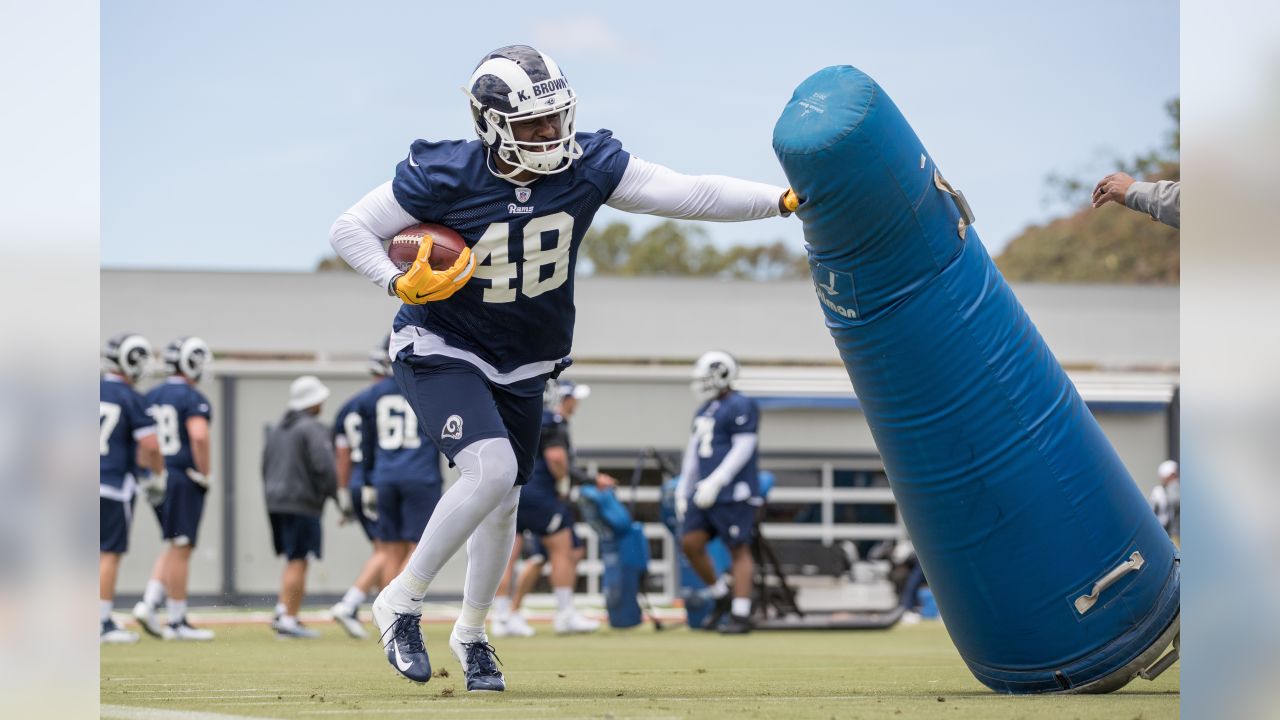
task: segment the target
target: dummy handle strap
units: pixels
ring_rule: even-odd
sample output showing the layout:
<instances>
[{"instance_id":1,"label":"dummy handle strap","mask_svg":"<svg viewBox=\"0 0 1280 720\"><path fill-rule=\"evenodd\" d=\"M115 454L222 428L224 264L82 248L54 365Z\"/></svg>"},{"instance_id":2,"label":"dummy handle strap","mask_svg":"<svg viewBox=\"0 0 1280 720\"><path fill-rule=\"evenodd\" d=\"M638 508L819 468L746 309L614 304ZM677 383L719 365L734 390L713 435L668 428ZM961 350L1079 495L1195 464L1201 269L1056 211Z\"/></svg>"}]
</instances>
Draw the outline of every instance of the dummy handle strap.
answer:
<instances>
[{"instance_id":1,"label":"dummy handle strap","mask_svg":"<svg viewBox=\"0 0 1280 720\"><path fill-rule=\"evenodd\" d=\"M958 234L961 239L965 238L967 227L974 223L976 219L971 208L962 192L953 188L941 175L935 167L934 176L934 182L936 187L950 196L960 214L957 229Z\"/></svg>"},{"instance_id":2,"label":"dummy handle strap","mask_svg":"<svg viewBox=\"0 0 1280 720\"><path fill-rule=\"evenodd\" d=\"M1074 602L1075 608L1080 614L1084 614L1094 606L1102 592L1129 573L1138 571L1144 566L1145 561L1139 552L1134 551L1129 558L1113 569L1095 583L1090 593L1079 597Z\"/></svg>"}]
</instances>

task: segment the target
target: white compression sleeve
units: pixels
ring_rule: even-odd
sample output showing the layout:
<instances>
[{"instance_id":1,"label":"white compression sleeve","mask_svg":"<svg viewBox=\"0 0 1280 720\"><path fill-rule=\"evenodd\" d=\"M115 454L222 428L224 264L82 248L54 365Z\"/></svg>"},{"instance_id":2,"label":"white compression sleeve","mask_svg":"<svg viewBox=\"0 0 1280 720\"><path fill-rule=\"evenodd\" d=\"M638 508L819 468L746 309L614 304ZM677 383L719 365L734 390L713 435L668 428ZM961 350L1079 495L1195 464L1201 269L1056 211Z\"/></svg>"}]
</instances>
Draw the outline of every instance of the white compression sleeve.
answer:
<instances>
[{"instance_id":1,"label":"white compression sleeve","mask_svg":"<svg viewBox=\"0 0 1280 720\"><path fill-rule=\"evenodd\" d=\"M750 459L756 448L758 441L757 433L740 433L732 436L731 446L722 461L708 477L717 479L721 485L726 484L734 478Z\"/></svg>"},{"instance_id":2,"label":"white compression sleeve","mask_svg":"<svg viewBox=\"0 0 1280 720\"><path fill-rule=\"evenodd\" d=\"M330 243L339 256L354 269L384 289L399 271L388 257L382 243L403 229L418 222L395 199L390 180L369 192L335 221L330 231Z\"/></svg>"},{"instance_id":3,"label":"white compression sleeve","mask_svg":"<svg viewBox=\"0 0 1280 720\"><path fill-rule=\"evenodd\" d=\"M610 207L627 212L648 214L677 219L692 219L716 221L742 221L774 217L780 214L778 204L785 188L718 175L693 176L680 174L664 166L631 156L620 183L606 203Z\"/></svg>"},{"instance_id":4,"label":"white compression sleeve","mask_svg":"<svg viewBox=\"0 0 1280 720\"><path fill-rule=\"evenodd\" d=\"M683 458L680 475L675 492L677 497L688 497L690 487L698 481L697 444L698 438L696 434L691 434L690 439Z\"/></svg>"},{"instance_id":5,"label":"white compression sleeve","mask_svg":"<svg viewBox=\"0 0 1280 720\"><path fill-rule=\"evenodd\" d=\"M419 599L426 588L439 571L494 511L509 506L508 514L514 513L513 495L518 502L519 492L512 493L517 474L517 462L510 441L503 437L476 441L457 453L455 462L460 472L458 480L443 493L424 530L422 537L401 574L393 583L401 585ZM497 553L498 577L506 564L514 536L507 539L505 548ZM491 592L487 602L493 602ZM498 586L494 580L493 591Z\"/></svg>"},{"instance_id":6,"label":"white compression sleeve","mask_svg":"<svg viewBox=\"0 0 1280 720\"><path fill-rule=\"evenodd\" d=\"M514 542L516 527L516 515L520 494L520 486L510 488L509 492L490 513L483 519L467 541L468 560L463 593L463 610L457 622L460 637L463 633L483 634L484 619L494 600Z\"/></svg>"}]
</instances>

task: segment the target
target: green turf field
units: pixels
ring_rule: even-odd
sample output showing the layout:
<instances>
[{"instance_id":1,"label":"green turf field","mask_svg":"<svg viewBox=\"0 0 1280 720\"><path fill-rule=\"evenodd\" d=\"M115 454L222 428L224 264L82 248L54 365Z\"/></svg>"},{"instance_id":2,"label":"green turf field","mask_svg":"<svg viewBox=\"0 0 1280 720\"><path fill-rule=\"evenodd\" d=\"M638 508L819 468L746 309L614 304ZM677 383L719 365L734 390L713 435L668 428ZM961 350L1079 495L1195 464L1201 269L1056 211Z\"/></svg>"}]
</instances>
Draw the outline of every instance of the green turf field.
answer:
<instances>
[{"instance_id":1,"label":"green turf field","mask_svg":"<svg viewBox=\"0 0 1280 720\"><path fill-rule=\"evenodd\" d=\"M314 641L278 641L264 625L219 627L217 640L208 644L161 643L144 637L138 645L101 648L101 697L104 718L129 719L175 717L190 720L224 720L229 717L294 718L660 718L946 718L961 720L994 718L1152 720L1179 716L1179 665L1154 682L1137 681L1119 693L1101 696L1010 697L995 695L972 678L939 623L929 622L885 631L857 632L759 633L744 637L726 637L687 630L603 632L593 636L555 637L545 625L536 638L499 639L497 647L508 683L507 693L467 695L459 667L445 646L448 624L426 625L427 644L436 670L449 672L422 687L398 678L373 641L351 641L334 626L318 625L325 637ZM172 714L139 708L185 711Z\"/></svg>"}]
</instances>

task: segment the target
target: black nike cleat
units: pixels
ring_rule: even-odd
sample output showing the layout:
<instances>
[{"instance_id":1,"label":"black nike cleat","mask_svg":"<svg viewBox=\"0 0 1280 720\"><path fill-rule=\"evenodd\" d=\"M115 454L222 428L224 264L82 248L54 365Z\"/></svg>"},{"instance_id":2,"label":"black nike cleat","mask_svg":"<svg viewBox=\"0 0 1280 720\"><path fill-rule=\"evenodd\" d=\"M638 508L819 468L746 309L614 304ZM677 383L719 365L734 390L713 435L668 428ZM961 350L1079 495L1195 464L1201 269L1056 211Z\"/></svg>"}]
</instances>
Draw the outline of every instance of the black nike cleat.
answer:
<instances>
[{"instance_id":1,"label":"black nike cleat","mask_svg":"<svg viewBox=\"0 0 1280 720\"><path fill-rule=\"evenodd\" d=\"M746 634L751 632L752 628L752 624L749 617L745 616L730 614L728 620L719 627L718 631L722 634Z\"/></svg>"},{"instance_id":2,"label":"black nike cleat","mask_svg":"<svg viewBox=\"0 0 1280 720\"><path fill-rule=\"evenodd\" d=\"M464 644L455 634L451 634L449 645L462 666L466 680L467 690L471 692L479 691L498 692L505 691L505 679L495 661L499 662L494 649L485 639Z\"/></svg>"},{"instance_id":3,"label":"black nike cleat","mask_svg":"<svg viewBox=\"0 0 1280 720\"><path fill-rule=\"evenodd\" d=\"M732 599L731 594L727 593L724 596L715 600L713 607L701 624L701 628L705 630L715 630L723 618L730 613Z\"/></svg>"},{"instance_id":4,"label":"black nike cleat","mask_svg":"<svg viewBox=\"0 0 1280 720\"><path fill-rule=\"evenodd\" d=\"M432 670L421 632L421 614L397 613L381 601L383 596L379 595L372 607L374 620L381 633L381 638L388 661L399 674L414 682L425 683L431 678Z\"/></svg>"}]
</instances>

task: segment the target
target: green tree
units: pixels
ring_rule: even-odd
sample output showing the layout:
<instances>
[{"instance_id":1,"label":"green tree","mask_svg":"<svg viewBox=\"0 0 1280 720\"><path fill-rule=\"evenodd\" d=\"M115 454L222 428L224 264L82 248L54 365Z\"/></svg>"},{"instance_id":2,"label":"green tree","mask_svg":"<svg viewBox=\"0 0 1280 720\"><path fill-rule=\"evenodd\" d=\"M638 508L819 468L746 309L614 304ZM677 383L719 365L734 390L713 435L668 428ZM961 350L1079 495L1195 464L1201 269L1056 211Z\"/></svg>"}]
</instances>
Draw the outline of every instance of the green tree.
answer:
<instances>
[{"instance_id":1,"label":"green tree","mask_svg":"<svg viewBox=\"0 0 1280 720\"><path fill-rule=\"evenodd\" d=\"M1092 189L1101 177L1070 177L1054 174L1047 179L1047 185L1072 209L1069 213L1048 223L1029 227L1011 241L996 259L997 265L1008 280L1028 282L1167 283L1178 283L1180 270L1179 233L1176 229L1152 221L1146 216L1112 204L1094 210L1089 202ZM1180 179L1180 102L1176 98L1165 105L1172 126L1161 147L1127 159L1115 159L1107 172L1124 172L1140 180Z\"/></svg>"}]
</instances>

